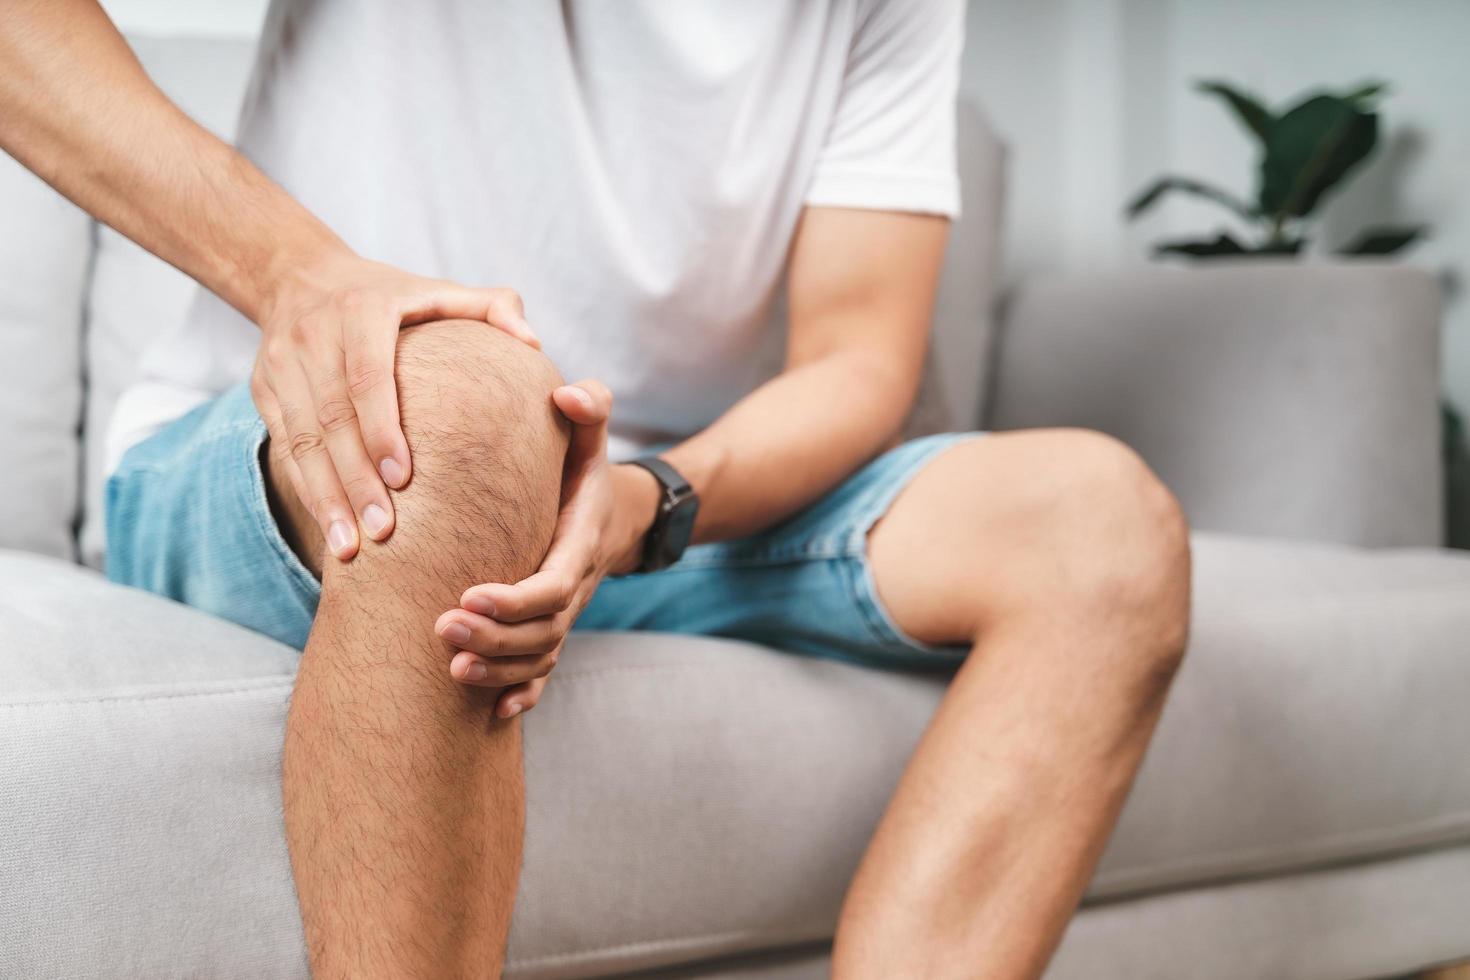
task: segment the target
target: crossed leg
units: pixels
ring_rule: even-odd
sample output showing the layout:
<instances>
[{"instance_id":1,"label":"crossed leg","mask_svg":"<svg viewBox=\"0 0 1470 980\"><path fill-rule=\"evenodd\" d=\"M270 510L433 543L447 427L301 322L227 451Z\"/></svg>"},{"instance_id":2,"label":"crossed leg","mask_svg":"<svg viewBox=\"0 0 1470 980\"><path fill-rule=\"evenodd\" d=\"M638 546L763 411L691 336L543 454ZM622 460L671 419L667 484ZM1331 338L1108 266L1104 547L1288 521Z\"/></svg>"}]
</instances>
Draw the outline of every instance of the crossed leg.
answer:
<instances>
[{"instance_id":1,"label":"crossed leg","mask_svg":"<svg viewBox=\"0 0 1470 980\"><path fill-rule=\"evenodd\" d=\"M385 544L368 543L350 564L324 558L320 532L290 490L273 444L268 455L273 508L294 548L322 577L322 599L300 666L289 713L283 762L283 790L288 846L304 922L312 975L317 978L441 978L498 976L517 883L524 819L519 719L500 721L492 713L497 691L459 686L448 675L448 651L432 628L470 583L519 580L535 570L551 540L567 433L549 398L559 379L547 359L485 325L450 321L409 328L399 336L397 374L402 421L415 463L411 483L395 496L397 529Z\"/></svg>"},{"instance_id":2,"label":"crossed leg","mask_svg":"<svg viewBox=\"0 0 1470 980\"><path fill-rule=\"evenodd\" d=\"M836 977L1030 977L1040 975L1085 888L1132 782L1184 649L1188 621L1189 567L1187 526L1174 499L1133 452L1103 435L1075 430L1039 430L985 437L950 449L922 470L869 535L869 553L878 590L901 628L933 644L974 644L900 781L847 896L834 947Z\"/></svg>"}]
</instances>

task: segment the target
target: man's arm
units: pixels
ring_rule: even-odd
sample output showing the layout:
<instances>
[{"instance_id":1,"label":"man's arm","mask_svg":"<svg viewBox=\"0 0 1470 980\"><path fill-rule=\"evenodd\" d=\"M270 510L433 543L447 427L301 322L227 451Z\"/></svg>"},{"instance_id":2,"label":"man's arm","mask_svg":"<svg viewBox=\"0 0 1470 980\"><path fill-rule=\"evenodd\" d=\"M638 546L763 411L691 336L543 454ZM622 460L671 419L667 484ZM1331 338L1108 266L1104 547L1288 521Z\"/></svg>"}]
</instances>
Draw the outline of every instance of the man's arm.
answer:
<instances>
[{"instance_id":1,"label":"man's arm","mask_svg":"<svg viewBox=\"0 0 1470 980\"><path fill-rule=\"evenodd\" d=\"M344 248L332 233L229 146L193 122L152 84L123 38L97 3L85 0L21 0L8 4L0 42L0 145L76 204L191 276L255 321L273 286L287 270L313 263L324 253Z\"/></svg>"},{"instance_id":2,"label":"man's arm","mask_svg":"<svg viewBox=\"0 0 1470 980\"><path fill-rule=\"evenodd\" d=\"M708 428L663 454L700 493L700 506L693 540L701 542L745 536L775 524L829 490L895 438L910 410L921 375L949 221L941 217L853 209L807 208L795 237L788 270L789 330L785 371L747 396ZM628 508L636 537L614 568L627 570L636 564L659 491L653 479L639 467L615 466L620 506Z\"/></svg>"},{"instance_id":3,"label":"man's arm","mask_svg":"<svg viewBox=\"0 0 1470 980\"><path fill-rule=\"evenodd\" d=\"M408 480L411 462L399 422L392 366L398 328L405 323L454 316L486 320L535 345L515 295L506 290L469 289L404 273L357 257L335 234L235 150L192 121L154 86L96 0L8 0L0 26L0 146L88 212L191 276L260 326L264 335L251 390L273 437L291 448L291 480L337 557L349 559L358 547L357 521L377 540L392 532L392 507L385 486L400 487Z\"/></svg>"}]
</instances>

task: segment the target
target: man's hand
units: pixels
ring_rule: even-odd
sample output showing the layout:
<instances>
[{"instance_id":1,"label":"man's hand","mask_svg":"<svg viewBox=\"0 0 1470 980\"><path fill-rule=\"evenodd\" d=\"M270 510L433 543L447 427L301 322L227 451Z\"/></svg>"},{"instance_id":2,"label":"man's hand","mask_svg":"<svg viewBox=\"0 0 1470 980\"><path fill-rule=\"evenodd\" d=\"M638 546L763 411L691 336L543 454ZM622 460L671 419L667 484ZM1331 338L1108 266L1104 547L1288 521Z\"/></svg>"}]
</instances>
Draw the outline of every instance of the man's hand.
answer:
<instances>
[{"instance_id":1,"label":"man's hand","mask_svg":"<svg viewBox=\"0 0 1470 980\"><path fill-rule=\"evenodd\" d=\"M555 389L552 400L574 426L564 472L561 508L552 544L538 572L516 584L477 584L462 595L460 608L444 613L435 624L436 633L458 650L450 662L450 675L464 684L504 689L495 708L497 716L508 719L534 706L560 654L566 635L606 574L632 571L638 565L642 542L654 516L658 487L651 476L636 466L609 466L606 455L607 424L612 396L600 382L589 380Z\"/></svg>"},{"instance_id":2,"label":"man's hand","mask_svg":"<svg viewBox=\"0 0 1470 980\"><path fill-rule=\"evenodd\" d=\"M358 524L372 540L383 540L391 533L395 519L387 488L399 489L409 481L412 464L399 419L394 370L397 336L401 327L433 319L464 318L484 321L537 348L540 343L527 325L519 296L509 289L472 288L412 275L341 250L315 265L293 270L283 278L261 310L262 339L251 381L251 394L272 438L284 451L279 454L296 494L318 523L330 552L340 560L350 560L359 548Z\"/></svg>"}]
</instances>

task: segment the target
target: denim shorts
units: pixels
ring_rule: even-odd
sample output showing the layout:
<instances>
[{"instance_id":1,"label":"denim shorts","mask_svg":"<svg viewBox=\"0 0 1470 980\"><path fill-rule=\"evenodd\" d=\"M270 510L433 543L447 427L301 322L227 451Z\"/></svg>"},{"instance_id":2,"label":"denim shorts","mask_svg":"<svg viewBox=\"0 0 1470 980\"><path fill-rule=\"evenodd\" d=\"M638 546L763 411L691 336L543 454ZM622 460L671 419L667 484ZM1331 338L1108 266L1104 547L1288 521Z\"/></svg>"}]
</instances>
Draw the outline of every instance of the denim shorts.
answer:
<instances>
[{"instance_id":1,"label":"denim shorts","mask_svg":"<svg viewBox=\"0 0 1470 980\"><path fill-rule=\"evenodd\" d=\"M833 491L778 526L748 538L692 547L668 570L606 579L576 624L578 629L659 631L741 638L796 653L890 667L949 667L958 664L965 649L928 646L904 634L878 598L867 556L867 533L917 472L939 453L975 434L951 433L909 441L869 462ZM320 594L320 585L286 543L268 506L260 454L267 432L243 384L179 419L128 451L107 486L107 574L112 580L173 598L301 649L305 645Z\"/></svg>"}]
</instances>

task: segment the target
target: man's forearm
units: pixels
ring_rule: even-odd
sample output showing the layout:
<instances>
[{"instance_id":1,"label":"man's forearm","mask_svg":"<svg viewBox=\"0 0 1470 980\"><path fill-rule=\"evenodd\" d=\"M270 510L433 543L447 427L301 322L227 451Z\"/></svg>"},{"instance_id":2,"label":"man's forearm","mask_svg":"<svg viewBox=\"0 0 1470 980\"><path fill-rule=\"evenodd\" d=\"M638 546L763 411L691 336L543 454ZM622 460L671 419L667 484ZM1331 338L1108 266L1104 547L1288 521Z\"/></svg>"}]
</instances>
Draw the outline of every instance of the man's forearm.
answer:
<instances>
[{"instance_id":1,"label":"man's forearm","mask_svg":"<svg viewBox=\"0 0 1470 980\"><path fill-rule=\"evenodd\" d=\"M894 366L867 349L837 351L787 371L745 397L708 428L663 454L693 485L702 498L693 540L701 542L745 536L775 524L828 491L896 438L914 396L915 383L910 370Z\"/></svg>"},{"instance_id":2,"label":"man's forearm","mask_svg":"<svg viewBox=\"0 0 1470 980\"><path fill-rule=\"evenodd\" d=\"M694 541L705 542L749 535L776 524L831 489L897 437L918 388L948 223L933 216L809 207L799 225L788 268L788 339L786 371L742 399L708 428L663 454L701 495ZM653 479L638 467L617 467L632 523L633 553L653 516L658 491ZM620 569L636 564L636 555L624 554Z\"/></svg>"},{"instance_id":3,"label":"man's forearm","mask_svg":"<svg viewBox=\"0 0 1470 980\"><path fill-rule=\"evenodd\" d=\"M288 269L301 268L344 247L334 234L234 149L192 121L153 85L114 26L94 0L13 0L0 23L0 146L85 210L202 283L258 323L273 283Z\"/></svg>"}]
</instances>

